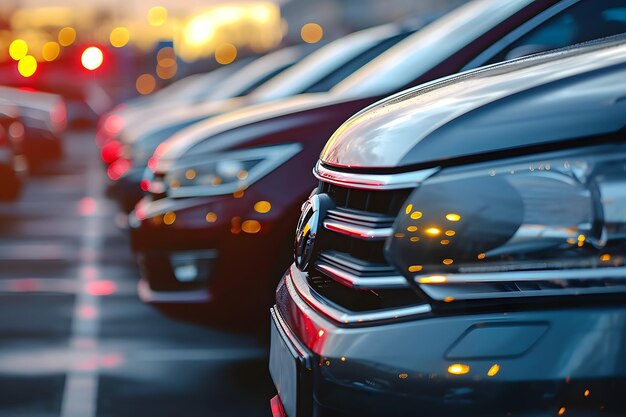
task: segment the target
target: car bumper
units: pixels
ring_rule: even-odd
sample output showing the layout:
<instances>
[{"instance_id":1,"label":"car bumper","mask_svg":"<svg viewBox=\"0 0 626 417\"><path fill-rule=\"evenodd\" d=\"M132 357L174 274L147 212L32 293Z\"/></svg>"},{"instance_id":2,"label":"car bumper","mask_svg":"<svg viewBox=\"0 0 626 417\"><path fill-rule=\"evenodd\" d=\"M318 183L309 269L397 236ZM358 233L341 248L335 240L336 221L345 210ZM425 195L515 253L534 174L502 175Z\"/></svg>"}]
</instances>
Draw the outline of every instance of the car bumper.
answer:
<instances>
[{"instance_id":1,"label":"car bumper","mask_svg":"<svg viewBox=\"0 0 626 417\"><path fill-rule=\"evenodd\" d=\"M176 200L164 199L152 202L146 199L139 202L134 212L129 215L132 246L142 269L142 279L139 286L139 295L144 302L155 305L181 306L190 304L215 306L215 308L236 308L241 313L269 308L276 282L271 280L278 274L277 259L284 245L281 240L291 224L282 222L279 213L256 214L253 209L255 199L253 195L249 195L250 201L224 196ZM260 223L260 231L246 230L242 225L249 218Z\"/></svg>"},{"instance_id":2,"label":"car bumper","mask_svg":"<svg viewBox=\"0 0 626 417\"><path fill-rule=\"evenodd\" d=\"M281 400L289 417L403 415L447 416L470 415L483 416L547 416L566 415L587 416L626 415L626 404L621 397L626 390L626 308L622 306L594 307L454 315L442 317L427 314L418 319L347 327L333 320L307 302L300 291L306 284L306 275L293 267L285 275L277 290L277 302L272 312L274 325L283 337L273 339L270 369L278 389ZM281 342L295 355L274 354ZM295 367L297 373L288 377L277 375ZM285 388L285 380L297 381L297 387Z\"/></svg>"}]
</instances>

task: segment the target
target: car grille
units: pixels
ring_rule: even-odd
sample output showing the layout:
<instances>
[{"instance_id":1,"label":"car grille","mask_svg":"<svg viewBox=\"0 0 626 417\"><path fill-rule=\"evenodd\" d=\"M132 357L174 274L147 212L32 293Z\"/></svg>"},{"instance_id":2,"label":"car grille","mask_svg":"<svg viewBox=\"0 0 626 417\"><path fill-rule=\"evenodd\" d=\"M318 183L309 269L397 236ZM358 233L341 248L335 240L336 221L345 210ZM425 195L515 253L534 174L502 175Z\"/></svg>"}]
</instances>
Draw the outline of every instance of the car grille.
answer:
<instances>
[{"instance_id":1,"label":"car grille","mask_svg":"<svg viewBox=\"0 0 626 417\"><path fill-rule=\"evenodd\" d=\"M403 189L388 191L368 191L339 186L322 181L318 188L318 193L327 195L334 201L334 208L327 211L325 218L321 220L325 230L319 233L318 254L308 278L310 287L323 298L335 305L350 311L360 312L392 308L423 303L421 299L409 286L406 280L385 260L384 253L385 240L392 232L392 225L399 210L412 189Z\"/></svg>"}]
</instances>

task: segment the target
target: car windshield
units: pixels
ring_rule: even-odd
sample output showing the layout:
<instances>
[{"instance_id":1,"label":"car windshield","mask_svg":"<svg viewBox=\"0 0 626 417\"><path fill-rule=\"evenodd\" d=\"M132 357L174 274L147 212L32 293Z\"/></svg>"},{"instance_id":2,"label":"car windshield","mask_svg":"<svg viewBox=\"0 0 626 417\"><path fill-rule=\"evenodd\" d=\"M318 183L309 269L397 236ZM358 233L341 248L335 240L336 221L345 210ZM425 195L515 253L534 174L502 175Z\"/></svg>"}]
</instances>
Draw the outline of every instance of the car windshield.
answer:
<instances>
[{"instance_id":1,"label":"car windshield","mask_svg":"<svg viewBox=\"0 0 626 417\"><path fill-rule=\"evenodd\" d=\"M251 95L253 102L264 102L303 92L329 74L339 69L366 51L372 48L398 33L396 25L385 25L346 36L318 50L307 57L300 62L264 84L255 90Z\"/></svg>"},{"instance_id":2,"label":"car windshield","mask_svg":"<svg viewBox=\"0 0 626 417\"><path fill-rule=\"evenodd\" d=\"M481 0L472 2L460 7L432 23L384 53L334 87L331 92L361 96L368 96L389 93L404 87L452 54L458 51L484 33L528 5L533 0Z\"/></svg>"}]
</instances>

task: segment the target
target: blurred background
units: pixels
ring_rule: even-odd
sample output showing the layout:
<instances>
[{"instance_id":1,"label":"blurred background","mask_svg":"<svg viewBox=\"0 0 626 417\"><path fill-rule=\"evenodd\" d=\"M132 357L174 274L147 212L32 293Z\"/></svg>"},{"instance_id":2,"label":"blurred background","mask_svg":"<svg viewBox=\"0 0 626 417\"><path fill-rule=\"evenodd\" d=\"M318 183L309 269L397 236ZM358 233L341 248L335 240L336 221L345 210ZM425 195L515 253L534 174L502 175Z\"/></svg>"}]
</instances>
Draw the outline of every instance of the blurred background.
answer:
<instances>
[{"instance_id":1,"label":"blurred background","mask_svg":"<svg viewBox=\"0 0 626 417\"><path fill-rule=\"evenodd\" d=\"M208 71L222 65L228 65L247 57L263 54L281 47L303 43L326 43L348 33L376 25L408 18L431 19L460 4L464 0L363 0L219 1L199 0L181 1L169 0L156 3L150 0L96 0L87 2L75 0L6 0L0 6L0 78L5 85L25 86L60 94L67 98L83 100L94 113L101 113L115 103L136 95L148 95L174 81L195 73ZM69 118L88 123L90 114L85 113Z\"/></svg>"}]
</instances>

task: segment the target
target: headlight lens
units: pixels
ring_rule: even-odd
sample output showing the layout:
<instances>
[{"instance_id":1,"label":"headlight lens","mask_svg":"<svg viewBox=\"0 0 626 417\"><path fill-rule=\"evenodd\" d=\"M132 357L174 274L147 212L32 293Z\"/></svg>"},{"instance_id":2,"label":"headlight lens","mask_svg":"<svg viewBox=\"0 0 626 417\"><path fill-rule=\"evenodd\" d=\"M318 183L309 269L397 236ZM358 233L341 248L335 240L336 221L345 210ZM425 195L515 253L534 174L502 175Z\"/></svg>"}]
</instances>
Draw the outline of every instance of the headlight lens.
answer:
<instances>
[{"instance_id":1,"label":"headlight lens","mask_svg":"<svg viewBox=\"0 0 626 417\"><path fill-rule=\"evenodd\" d=\"M411 194L394 225L394 235L388 240L386 248L388 258L413 282L434 299L443 301L480 298L600 293L626 289L626 267L622 267L626 250L626 146L612 145L590 150L577 150L557 155L549 154L463 168L445 169L426 181Z\"/></svg>"},{"instance_id":2,"label":"headlight lens","mask_svg":"<svg viewBox=\"0 0 626 417\"><path fill-rule=\"evenodd\" d=\"M168 196L175 198L220 195L229 194L246 188L285 162L299 152L303 147L299 144L286 144L222 153L213 153L205 155L197 155L192 158L176 161L172 167L164 176L164 188Z\"/></svg>"}]
</instances>

